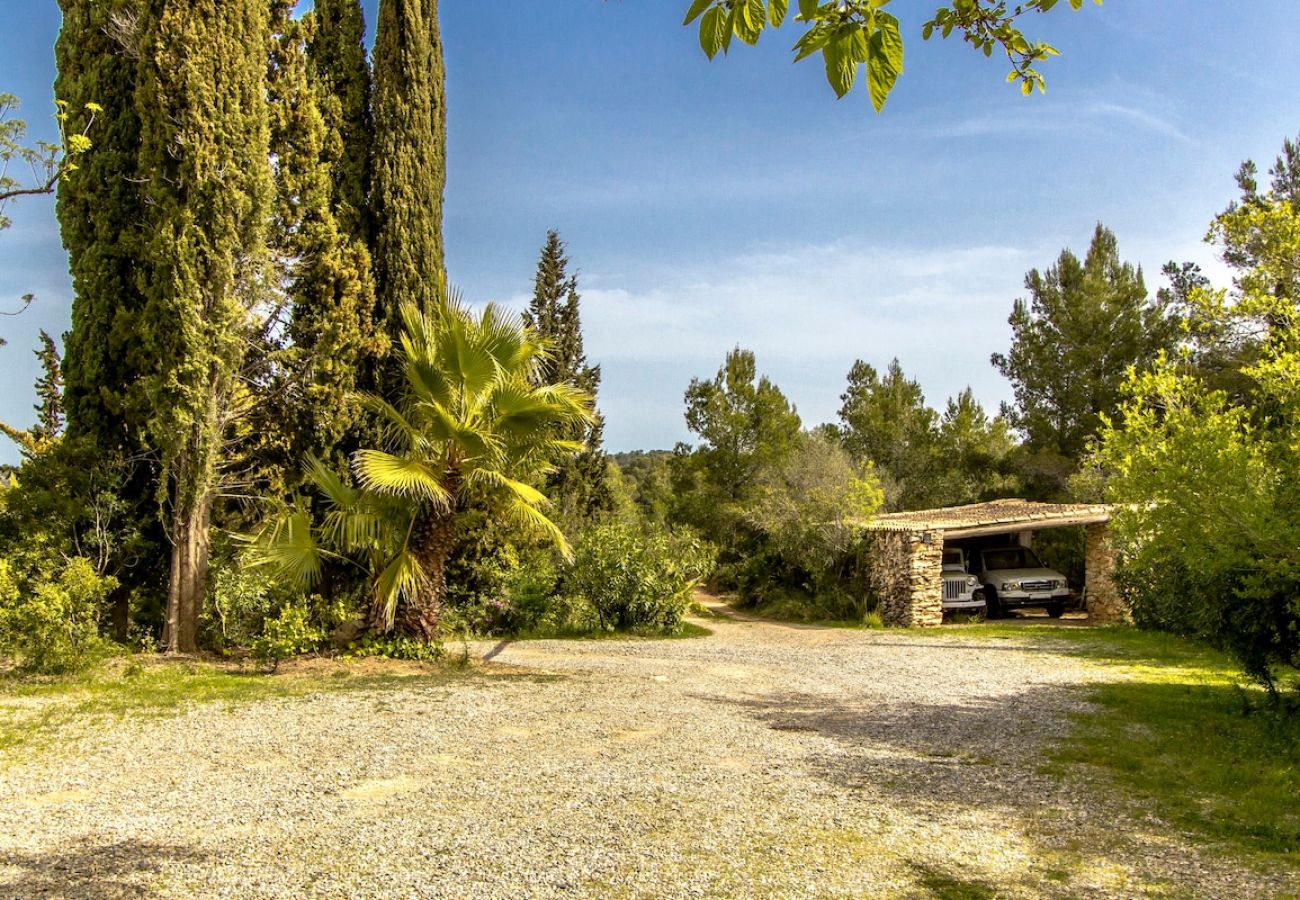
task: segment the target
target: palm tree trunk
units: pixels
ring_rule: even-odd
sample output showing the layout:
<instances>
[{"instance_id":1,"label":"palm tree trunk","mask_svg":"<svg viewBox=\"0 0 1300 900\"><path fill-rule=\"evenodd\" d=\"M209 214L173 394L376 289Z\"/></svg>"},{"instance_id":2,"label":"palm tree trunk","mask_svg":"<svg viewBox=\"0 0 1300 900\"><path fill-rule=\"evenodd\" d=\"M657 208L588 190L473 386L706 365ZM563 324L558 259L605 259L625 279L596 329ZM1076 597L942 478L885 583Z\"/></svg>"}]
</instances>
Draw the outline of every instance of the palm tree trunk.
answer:
<instances>
[{"instance_id":1,"label":"palm tree trunk","mask_svg":"<svg viewBox=\"0 0 1300 900\"><path fill-rule=\"evenodd\" d=\"M428 511L422 514L413 531L410 546L426 576L413 596L399 609L396 624L399 631L424 642L436 642L439 637L446 587L446 565L453 548L455 517L454 509L438 511Z\"/></svg>"}]
</instances>

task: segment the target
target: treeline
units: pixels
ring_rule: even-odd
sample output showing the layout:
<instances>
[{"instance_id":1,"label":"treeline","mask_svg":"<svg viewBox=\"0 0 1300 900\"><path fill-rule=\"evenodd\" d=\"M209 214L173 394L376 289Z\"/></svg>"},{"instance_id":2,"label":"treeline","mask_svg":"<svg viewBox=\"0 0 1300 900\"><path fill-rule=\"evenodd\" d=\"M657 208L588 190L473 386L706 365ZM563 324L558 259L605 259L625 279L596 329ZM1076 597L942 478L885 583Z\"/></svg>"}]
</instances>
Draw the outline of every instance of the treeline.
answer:
<instances>
[{"instance_id":1,"label":"treeline","mask_svg":"<svg viewBox=\"0 0 1300 900\"><path fill-rule=\"evenodd\" d=\"M337 642L358 651L429 657L449 630L677 626L699 555L637 531L596 529L612 508L595 399L601 373L583 354L578 288L558 233L546 236L532 302L522 317L493 306L474 313L447 288L443 259L442 203L445 174L445 85L436 1L382 0L371 54L358 0L319 0L301 17L293 0L67 0L58 45L57 93L70 109L94 111L93 128L59 188L58 219L73 278L74 303L63 355L46 335L36 426L7 430L24 455L0 497L0 655L23 668L51 670L85 663L106 634L120 643L175 652L249 649L271 660ZM601 572L613 559L653 590L632 605Z\"/></svg>"}]
</instances>

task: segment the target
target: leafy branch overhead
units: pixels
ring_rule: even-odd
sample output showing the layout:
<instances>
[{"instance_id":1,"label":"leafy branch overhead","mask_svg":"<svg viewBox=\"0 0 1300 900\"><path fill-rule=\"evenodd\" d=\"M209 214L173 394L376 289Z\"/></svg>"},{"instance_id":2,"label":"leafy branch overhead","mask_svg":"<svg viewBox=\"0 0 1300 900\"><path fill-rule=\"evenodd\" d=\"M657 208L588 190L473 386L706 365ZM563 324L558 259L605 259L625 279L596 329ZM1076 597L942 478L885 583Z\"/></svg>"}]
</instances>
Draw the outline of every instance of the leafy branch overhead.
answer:
<instances>
[{"instance_id":1,"label":"leafy branch overhead","mask_svg":"<svg viewBox=\"0 0 1300 900\"><path fill-rule=\"evenodd\" d=\"M60 143L37 142L31 146L25 145L26 123L11 116L20 103L13 95L0 93L0 231L9 226L10 220L2 214L6 203L17 197L52 193L60 181L77 169L76 158L90 149L91 143L88 132L101 108L92 102L85 105L86 121L81 132L69 130L68 103L57 100L56 120L60 134ZM29 169L30 177L23 181L11 174L11 166L16 164Z\"/></svg>"},{"instance_id":2,"label":"leafy branch overhead","mask_svg":"<svg viewBox=\"0 0 1300 900\"><path fill-rule=\"evenodd\" d=\"M898 18L884 10L891 0L797 0L794 20L806 26L793 48L796 63L820 51L824 60L828 82L840 98L853 88L861 68L865 67L869 94L874 108L879 113L903 70L904 51ZM1060 54L1052 45L1039 41L1031 42L1016 25L1021 17L1030 12L1047 13L1059 0L1029 0L1009 7L1007 0L956 0L937 9L933 18L922 25L922 39L929 40L936 32L945 40L955 32L967 43L987 57L1000 47L1012 65L1006 80L1020 83L1023 94L1045 90L1045 80L1035 65ZM693 0L687 11L684 25L699 21L701 47L709 58L729 51L733 38L754 46L766 28L781 28L790 10L790 0ZM1067 0L1075 11L1081 8L1085 0Z\"/></svg>"}]
</instances>

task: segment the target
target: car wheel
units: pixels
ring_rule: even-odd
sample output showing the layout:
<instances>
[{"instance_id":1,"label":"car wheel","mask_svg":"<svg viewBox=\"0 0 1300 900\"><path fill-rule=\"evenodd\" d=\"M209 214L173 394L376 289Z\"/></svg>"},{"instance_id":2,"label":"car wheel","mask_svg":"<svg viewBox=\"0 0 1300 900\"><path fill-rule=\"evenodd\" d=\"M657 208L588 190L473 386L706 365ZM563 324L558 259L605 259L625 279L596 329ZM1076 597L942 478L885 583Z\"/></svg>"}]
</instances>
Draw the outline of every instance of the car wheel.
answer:
<instances>
[{"instance_id":1,"label":"car wheel","mask_svg":"<svg viewBox=\"0 0 1300 900\"><path fill-rule=\"evenodd\" d=\"M1000 604L997 599L995 592L991 589L986 589L985 593L986 603L986 619L991 620L1001 618L1002 614L1002 609Z\"/></svg>"},{"instance_id":2,"label":"car wheel","mask_svg":"<svg viewBox=\"0 0 1300 900\"><path fill-rule=\"evenodd\" d=\"M1047 615L1052 618L1057 619L1061 618L1064 612L1064 603L1058 602L1046 605L1046 609Z\"/></svg>"}]
</instances>

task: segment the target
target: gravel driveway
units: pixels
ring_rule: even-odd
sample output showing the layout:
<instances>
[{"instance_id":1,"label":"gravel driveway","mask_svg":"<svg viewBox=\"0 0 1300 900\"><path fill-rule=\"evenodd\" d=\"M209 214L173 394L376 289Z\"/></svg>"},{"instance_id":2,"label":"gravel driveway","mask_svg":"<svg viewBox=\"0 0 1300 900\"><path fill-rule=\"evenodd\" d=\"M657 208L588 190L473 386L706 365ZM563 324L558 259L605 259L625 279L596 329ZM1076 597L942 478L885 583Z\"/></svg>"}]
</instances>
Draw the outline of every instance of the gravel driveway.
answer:
<instances>
[{"instance_id":1,"label":"gravel driveway","mask_svg":"<svg viewBox=\"0 0 1300 900\"><path fill-rule=\"evenodd\" d=\"M712 637L677 641L538 642L471 645L490 665L434 684L227 705L197 705L174 717L130 719L64 733L54 754L33 753L0 773L0 896L405 897L898 896L1025 896L1271 896L1284 885L1193 847L1086 781L1041 774L1042 749L1068 732L1068 712L1081 701L1068 687L1104 676L1085 662L1024 642L797 627L736 619L709 621Z\"/></svg>"}]
</instances>

